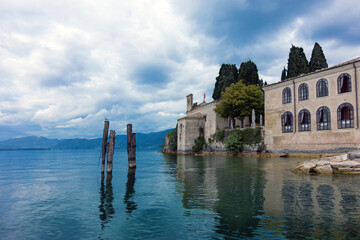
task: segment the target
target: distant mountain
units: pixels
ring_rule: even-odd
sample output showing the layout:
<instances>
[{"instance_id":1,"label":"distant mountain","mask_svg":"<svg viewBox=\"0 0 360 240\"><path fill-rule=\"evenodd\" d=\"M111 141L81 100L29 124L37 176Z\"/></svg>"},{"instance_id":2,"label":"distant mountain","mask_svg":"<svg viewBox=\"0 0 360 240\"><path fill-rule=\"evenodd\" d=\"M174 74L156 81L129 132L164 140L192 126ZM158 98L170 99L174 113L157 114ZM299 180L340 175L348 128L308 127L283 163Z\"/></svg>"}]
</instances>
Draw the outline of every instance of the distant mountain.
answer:
<instances>
[{"instance_id":1,"label":"distant mountain","mask_svg":"<svg viewBox=\"0 0 360 240\"><path fill-rule=\"evenodd\" d=\"M0 150L8 150L31 149L101 149L102 138L90 139L65 139L61 140L55 139L50 139L43 137L28 136L30 137L8 139L4 141L0 141ZM149 134L137 133L136 136L136 141L137 149L148 149L161 150L161 144L163 144L167 132L172 131L172 128L164 131L148 133ZM126 148L126 143L127 135L117 135L115 139L115 148L125 150Z\"/></svg>"}]
</instances>

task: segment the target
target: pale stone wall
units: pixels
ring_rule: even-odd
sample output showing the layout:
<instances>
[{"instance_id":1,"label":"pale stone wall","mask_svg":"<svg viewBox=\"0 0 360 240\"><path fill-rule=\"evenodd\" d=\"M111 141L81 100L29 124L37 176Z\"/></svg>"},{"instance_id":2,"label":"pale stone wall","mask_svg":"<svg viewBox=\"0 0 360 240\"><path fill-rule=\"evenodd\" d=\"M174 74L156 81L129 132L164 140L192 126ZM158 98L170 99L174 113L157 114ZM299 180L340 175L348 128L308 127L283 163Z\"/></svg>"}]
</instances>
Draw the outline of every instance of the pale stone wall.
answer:
<instances>
[{"instance_id":1,"label":"pale stone wall","mask_svg":"<svg viewBox=\"0 0 360 240\"><path fill-rule=\"evenodd\" d=\"M186 118L179 119L178 122L178 152L191 152L194 144L194 140L198 138L201 134L200 129L205 127L204 126L204 122L203 118L195 117L184 117Z\"/></svg>"},{"instance_id":2,"label":"pale stone wall","mask_svg":"<svg viewBox=\"0 0 360 240\"><path fill-rule=\"evenodd\" d=\"M209 138L213 139L213 136L216 132L217 128L222 129L228 126L227 119L221 118L214 112L217 102L213 101L214 102L206 103L204 102L196 106L192 106L191 109L187 106L188 111L186 117L178 119L178 152L191 152L194 144L195 139L199 138L201 129L203 129L203 132L205 140L207 143ZM188 95L187 98L188 100L192 98L192 95ZM192 100L188 101L192 103Z\"/></svg>"},{"instance_id":3,"label":"pale stone wall","mask_svg":"<svg viewBox=\"0 0 360 240\"><path fill-rule=\"evenodd\" d=\"M263 88L265 93L265 137L264 141L268 150L275 152L286 151L309 151L322 150L329 151L344 148L360 148L360 136L359 127L357 123L357 117L356 90L359 94L359 86L355 90L355 79L359 80L359 72L360 62L355 62L356 69L356 78L355 75L355 69L352 62L347 64L334 67L302 76L283 82L267 86ZM354 128L338 129L337 120L337 110L340 104L347 102L353 105L354 111ZM320 106L326 106L330 109L331 115L331 130L326 130L318 131L316 123L316 112ZM298 114L303 109L308 109L311 115L311 131L301 132L298 131ZM343 73L348 73L351 77L352 92L338 94L337 83L337 78ZM281 117L286 111L290 111L293 115L293 132L287 133L282 133L282 128ZM328 82L329 93L327 97L316 98L316 82L324 77ZM298 101L298 87L303 83L308 84L309 90L309 99L304 101ZM287 104L282 104L282 92L285 87L290 87L292 96L292 102ZM294 107L294 87L296 98Z\"/></svg>"}]
</instances>

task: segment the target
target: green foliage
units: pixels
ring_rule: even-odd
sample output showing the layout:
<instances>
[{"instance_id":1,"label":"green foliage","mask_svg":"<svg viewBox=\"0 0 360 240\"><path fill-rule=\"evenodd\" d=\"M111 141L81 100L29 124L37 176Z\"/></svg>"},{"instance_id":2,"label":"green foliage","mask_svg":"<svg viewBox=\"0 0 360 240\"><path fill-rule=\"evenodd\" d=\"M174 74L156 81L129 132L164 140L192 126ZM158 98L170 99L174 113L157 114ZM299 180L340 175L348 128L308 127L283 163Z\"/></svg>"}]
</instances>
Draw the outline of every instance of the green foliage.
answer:
<instances>
[{"instance_id":1,"label":"green foliage","mask_svg":"<svg viewBox=\"0 0 360 240\"><path fill-rule=\"evenodd\" d=\"M224 139L225 135L225 130L217 130L215 136L216 141L221 141L221 143Z\"/></svg>"},{"instance_id":2,"label":"green foliage","mask_svg":"<svg viewBox=\"0 0 360 240\"><path fill-rule=\"evenodd\" d=\"M167 138L169 142L168 143L168 149L171 151L177 151L177 126L178 128L177 124L176 126L172 132L168 132L166 135L166 139ZM166 147L165 146L163 143L162 148Z\"/></svg>"},{"instance_id":3,"label":"green foliage","mask_svg":"<svg viewBox=\"0 0 360 240\"><path fill-rule=\"evenodd\" d=\"M299 47L292 46L290 50L288 61L287 76L287 78L290 78L298 76L302 74L310 73L309 72L309 70L308 61L305 54L303 50L303 48Z\"/></svg>"},{"instance_id":4,"label":"green foliage","mask_svg":"<svg viewBox=\"0 0 360 240\"><path fill-rule=\"evenodd\" d=\"M322 49L320 45L316 42L315 42L313 50L312 49L312 54L311 59L309 65L309 71L312 72L313 72L319 69L326 68L328 67L327 61L324 54Z\"/></svg>"},{"instance_id":5,"label":"green foliage","mask_svg":"<svg viewBox=\"0 0 360 240\"><path fill-rule=\"evenodd\" d=\"M243 142L243 138L241 134L241 131L237 130L232 130L234 131L231 131L225 141L225 147L228 151L235 152L241 152L243 149L244 144Z\"/></svg>"},{"instance_id":6,"label":"green foliage","mask_svg":"<svg viewBox=\"0 0 360 240\"><path fill-rule=\"evenodd\" d=\"M226 90L222 95L222 98L219 104L215 107L214 111L222 117L225 118L229 117L234 118L242 119L247 116L251 116L252 112L252 109L254 109L257 115L263 114L264 110L264 98L262 90L259 86L251 85L246 86L241 80L235 84L233 84L229 87Z\"/></svg>"},{"instance_id":7,"label":"green foliage","mask_svg":"<svg viewBox=\"0 0 360 240\"><path fill-rule=\"evenodd\" d=\"M256 64L250 60L246 62L242 62L239 69L238 81L241 80L242 80L244 84L249 85L263 86L263 82L260 78L259 80L258 71Z\"/></svg>"},{"instance_id":8,"label":"green foliage","mask_svg":"<svg viewBox=\"0 0 360 240\"><path fill-rule=\"evenodd\" d=\"M230 132L228 136L225 140L225 146L228 151L235 152L241 152L245 144L256 144L261 142L262 138L261 133L262 129L259 127L257 128L248 128L244 130L234 130Z\"/></svg>"},{"instance_id":9,"label":"green foliage","mask_svg":"<svg viewBox=\"0 0 360 240\"><path fill-rule=\"evenodd\" d=\"M253 144L260 143L262 139L261 133L262 129L259 127L255 128L249 128L242 130L240 130L243 140L244 143L247 144Z\"/></svg>"},{"instance_id":10,"label":"green foliage","mask_svg":"<svg viewBox=\"0 0 360 240\"><path fill-rule=\"evenodd\" d=\"M201 136L194 140L195 143L193 147L192 146L192 151L195 153L201 152L203 149L205 145L205 138L202 136Z\"/></svg>"},{"instance_id":11,"label":"green foliage","mask_svg":"<svg viewBox=\"0 0 360 240\"><path fill-rule=\"evenodd\" d=\"M235 64L222 64L222 65L219 71L219 75L216 79L214 91L212 96L214 100L220 99L221 95L221 93L225 91L225 88L236 82L237 80L238 75L238 71Z\"/></svg>"},{"instance_id":12,"label":"green foliage","mask_svg":"<svg viewBox=\"0 0 360 240\"><path fill-rule=\"evenodd\" d=\"M208 140L209 143L212 144L214 142L212 138L209 137Z\"/></svg>"},{"instance_id":13,"label":"green foliage","mask_svg":"<svg viewBox=\"0 0 360 240\"><path fill-rule=\"evenodd\" d=\"M281 75L281 81L283 81L287 79L287 70L285 68L284 66L284 68Z\"/></svg>"}]
</instances>

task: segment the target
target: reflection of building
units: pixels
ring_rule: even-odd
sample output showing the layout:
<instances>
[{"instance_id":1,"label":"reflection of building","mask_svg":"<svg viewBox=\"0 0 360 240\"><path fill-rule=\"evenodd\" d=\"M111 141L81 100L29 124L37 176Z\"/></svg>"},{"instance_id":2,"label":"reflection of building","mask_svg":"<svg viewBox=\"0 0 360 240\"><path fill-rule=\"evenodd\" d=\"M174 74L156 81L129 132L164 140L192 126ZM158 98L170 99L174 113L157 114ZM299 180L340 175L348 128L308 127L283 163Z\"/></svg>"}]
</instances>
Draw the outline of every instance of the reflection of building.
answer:
<instances>
[{"instance_id":1,"label":"reflection of building","mask_svg":"<svg viewBox=\"0 0 360 240\"><path fill-rule=\"evenodd\" d=\"M358 239L360 219L359 213L360 207L359 185L353 183L359 182L360 176L355 175L340 177L329 175L320 175L314 176L293 174L290 169L297 164L298 159L267 158L240 158L220 156L206 156L170 155L176 159L168 162L173 170L173 163L177 161L177 172L171 172L183 186L176 189L181 194L183 207L189 215L198 213L197 209L204 209L211 212L201 213L208 217L214 217L213 225L206 225L206 227L213 227L215 232L221 235L216 238L240 238L301 239L305 238L324 239ZM196 223L196 230L200 227Z\"/></svg>"},{"instance_id":2,"label":"reflection of building","mask_svg":"<svg viewBox=\"0 0 360 240\"><path fill-rule=\"evenodd\" d=\"M359 89L357 81L359 77L360 57L353 60L328 68L311 73L292 78L285 81L265 86L263 89L265 93L265 138L264 140L268 150L276 152L289 150L294 151L331 150L346 148L360 148L359 116L358 114L359 96L358 98Z\"/></svg>"},{"instance_id":3,"label":"reflection of building","mask_svg":"<svg viewBox=\"0 0 360 240\"><path fill-rule=\"evenodd\" d=\"M209 103L203 102L201 104L193 103L193 95L191 94L187 96L187 109L186 116L178 120L178 128L177 151L182 153L187 152L191 152L195 141L199 136L203 136L206 142L210 137L212 140L217 129L223 130L226 126L230 129L235 128L235 126L243 127L249 124L249 119L248 117L243 121L236 119L225 119L218 116L214 111L215 106L216 108L217 101L213 101Z\"/></svg>"}]
</instances>

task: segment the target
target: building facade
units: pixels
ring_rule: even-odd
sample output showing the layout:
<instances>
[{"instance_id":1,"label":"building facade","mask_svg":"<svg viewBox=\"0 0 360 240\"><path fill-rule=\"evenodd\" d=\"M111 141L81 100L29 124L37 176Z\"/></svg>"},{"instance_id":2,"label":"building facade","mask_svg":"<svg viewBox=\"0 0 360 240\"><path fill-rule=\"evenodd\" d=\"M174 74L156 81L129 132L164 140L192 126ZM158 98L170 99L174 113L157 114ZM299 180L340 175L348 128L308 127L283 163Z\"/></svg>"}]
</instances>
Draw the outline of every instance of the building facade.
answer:
<instances>
[{"instance_id":1,"label":"building facade","mask_svg":"<svg viewBox=\"0 0 360 240\"><path fill-rule=\"evenodd\" d=\"M272 152L310 152L314 151L337 152L352 149L360 149L359 113L359 90L358 81L359 77L360 57L341 64L314 72L296 77L280 82L263 87L265 103L265 137L264 142L268 150Z\"/></svg>"},{"instance_id":2,"label":"building facade","mask_svg":"<svg viewBox=\"0 0 360 240\"><path fill-rule=\"evenodd\" d=\"M199 104L193 102L193 94L186 95L187 102L187 107L186 116L177 120L178 126L177 133L178 131L177 140L177 151L180 153L186 153L191 152L197 138L203 136L206 142L210 139L214 140L214 136L217 130L222 130L225 128L233 129L233 128L237 127L241 128L249 124L249 119L248 117L242 121L238 119L229 119L223 118L217 115L214 110L218 102L214 101L207 103L205 101Z\"/></svg>"}]
</instances>

